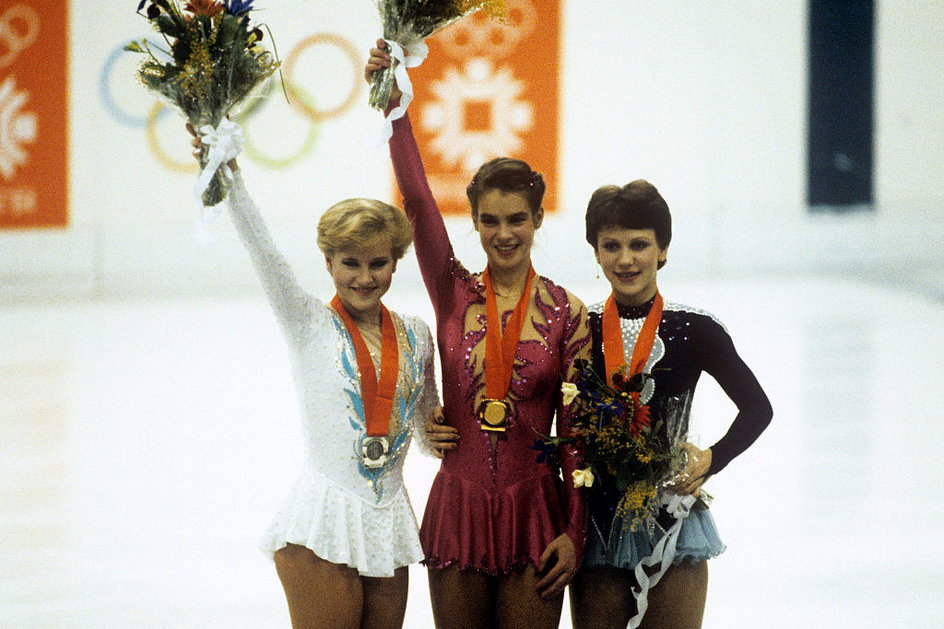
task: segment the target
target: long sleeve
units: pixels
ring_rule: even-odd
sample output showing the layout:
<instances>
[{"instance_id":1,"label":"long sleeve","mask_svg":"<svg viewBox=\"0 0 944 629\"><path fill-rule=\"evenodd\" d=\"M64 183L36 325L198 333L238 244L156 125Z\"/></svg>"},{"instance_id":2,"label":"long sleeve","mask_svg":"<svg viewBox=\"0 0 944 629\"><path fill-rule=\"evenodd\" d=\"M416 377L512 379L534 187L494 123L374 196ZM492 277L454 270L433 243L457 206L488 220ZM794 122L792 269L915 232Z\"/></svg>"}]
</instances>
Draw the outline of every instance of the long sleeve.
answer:
<instances>
[{"instance_id":1,"label":"long sleeve","mask_svg":"<svg viewBox=\"0 0 944 629\"><path fill-rule=\"evenodd\" d=\"M413 133L409 115L405 116L393 122L393 135L388 144L397 182L404 199L404 209L413 224L414 247L427 290L432 300L437 316L449 306L453 294L454 282L469 273L456 261L443 219L428 184L423 164Z\"/></svg>"},{"instance_id":2,"label":"long sleeve","mask_svg":"<svg viewBox=\"0 0 944 629\"><path fill-rule=\"evenodd\" d=\"M315 300L302 289L287 261L276 247L259 211L246 190L241 174L238 170L234 175L234 182L228 198L229 213L240 238L250 255L253 265L266 293L269 302L287 339L296 344L302 341L305 333L310 327L315 311Z\"/></svg>"},{"instance_id":3,"label":"long sleeve","mask_svg":"<svg viewBox=\"0 0 944 629\"><path fill-rule=\"evenodd\" d=\"M572 539L577 553L578 562L582 560L586 538L586 513L584 492L574 486L572 473L578 468L580 454L575 444L562 445L560 454L561 468L566 494L567 525L564 532ZM570 305L564 332L561 351L563 380L570 382L577 380L578 362L590 360L590 338L587 310L581 301L570 295ZM561 437L569 437L571 433L571 423L576 411L575 403L564 407L558 392L556 433Z\"/></svg>"},{"instance_id":4,"label":"long sleeve","mask_svg":"<svg viewBox=\"0 0 944 629\"><path fill-rule=\"evenodd\" d=\"M738 409L738 413L725 435L711 447L712 459L709 474L714 474L725 468L728 463L747 449L767 427L772 419L773 411L768 398L750 369L739 356L729 335L718 326L718 333L713 335L713 341L707 353L708 361L705 369L719 384Z\"/></svg>"},{"instance_id":5,"label":"long sleeve","mask_svg":"<svg viewBox=\"0 0 944 629\"><path fill-rule=\"evenodd\" d=\"M423 375L422 384L423 390L413 420L414 439L419 445L424 453L432 456L435 452L426 434L424 424L432 412L440 403L435 375L433 343L432 337L427 327L423 324L417 332L417 342L422 344Z\"/></svg>"}]
</instances>

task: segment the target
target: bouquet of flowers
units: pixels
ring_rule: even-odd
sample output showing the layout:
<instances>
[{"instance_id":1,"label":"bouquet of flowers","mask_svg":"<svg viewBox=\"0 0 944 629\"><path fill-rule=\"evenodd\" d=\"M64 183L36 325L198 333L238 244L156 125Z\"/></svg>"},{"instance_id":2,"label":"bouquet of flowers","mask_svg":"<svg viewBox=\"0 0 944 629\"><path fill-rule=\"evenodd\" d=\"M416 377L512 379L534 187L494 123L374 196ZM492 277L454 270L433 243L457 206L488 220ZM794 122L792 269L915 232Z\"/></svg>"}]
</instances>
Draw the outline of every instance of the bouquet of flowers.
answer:
<instances>
[{"instance_id":1,"label":"bouquet of flowers","mask_svg":"<svg viewBox=\"0 0 944 629\"><path fill-rule=\"evenodd\" d=\"M612 376L612 386L584 363L574 383L563 383L562 390L565 405L577 401L581 409L572 421L572 436L542 439L536 445L537 449L555 448L564 443L576 443L582 455L583 468L573 471L574 486L592 486L595 477L606 474L612 477L621 496L616 512L634 531L639 525L652 521L657 515L660 493L684 468L686 463L686 442L690 397L669 399L662 410L661 418L653 422L650 407L640 402L640 396L650 375L641 372L627 378L627 365L621 366Z\"/></svg>"},{"instance_id":2,"label":"bouquet of flowers","mask_svg":"<svg viewBox=\"0 0 944 629\"><path fill-rule=\"evenodd\" d=\"M388 104L395 76L400 79L399 83L405 97L412 98L405 72L398 74L397 70L401 62L407 67L414 67L420 64L428 52L423 40L436 31L477 10L481 9L493 18L505 15L505 8L502 0L376 0L383 28L384 39L391 45L392 62L390 66L373 74L369 102L373 108L384 111Z\"/></svg>"},{"instance_id":3,"label":"bouquet of flowers","mask_svg":"<svg viewBox=\"0 0 944 629\"><path fill-rule=\"evenodd\" d=\"M254 0L144 0L140 0L137 9L163 37L170 49L165 50L144 40L126 45L126 50L147 55L137 74L147 88L155 92L176 109L205 137L210 149L201 158L202 174L197 186L204 206L215 206L225 198L225 183L218 167L233 156L226 147L239 142L238 127L225 119L274 73L281 63L260 45L263 29L250 23L249 17ZM156 56L152 47L163 53L163 60Z\"/></svg>"}]
</instances>

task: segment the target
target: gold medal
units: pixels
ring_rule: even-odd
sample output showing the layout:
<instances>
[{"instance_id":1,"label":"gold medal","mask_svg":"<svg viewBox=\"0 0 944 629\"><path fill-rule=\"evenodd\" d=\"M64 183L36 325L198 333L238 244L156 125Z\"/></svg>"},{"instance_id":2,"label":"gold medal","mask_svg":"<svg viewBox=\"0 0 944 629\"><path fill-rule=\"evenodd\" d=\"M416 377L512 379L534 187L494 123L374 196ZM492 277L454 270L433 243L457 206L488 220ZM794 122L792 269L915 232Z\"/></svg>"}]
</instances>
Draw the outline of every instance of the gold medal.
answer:
<instances>
[{"instance_id":1,"label":"gold medal","mask_svg":"<svg viewBox=\"0 0 944 629\"><path fill-rule=\"evenodd\" d=\"M479 411L479 417L482 430L496 432L505 432L511 412L510 404L505 400L501 400L488 398L482 401Z\"/></svg>"},{"instance_id":2,"label":"gold medal","mask_svg":"<svg viewBox=\"0 0 944 629\"><path fill-rule=\"evenodd\" d=\"M534 269L530 266L524 287L517 304L503 332L497 306L497 301L487 268L482 275L485 287L486 307L486 354L484 367L486 384L485 391L486 396L479 407L480 426L482 430L494 432L505 432L511 415L511 405L507 398L510 388L516 352L532 291L532 281L535 275Z\"/></svg>"}]
</instances>

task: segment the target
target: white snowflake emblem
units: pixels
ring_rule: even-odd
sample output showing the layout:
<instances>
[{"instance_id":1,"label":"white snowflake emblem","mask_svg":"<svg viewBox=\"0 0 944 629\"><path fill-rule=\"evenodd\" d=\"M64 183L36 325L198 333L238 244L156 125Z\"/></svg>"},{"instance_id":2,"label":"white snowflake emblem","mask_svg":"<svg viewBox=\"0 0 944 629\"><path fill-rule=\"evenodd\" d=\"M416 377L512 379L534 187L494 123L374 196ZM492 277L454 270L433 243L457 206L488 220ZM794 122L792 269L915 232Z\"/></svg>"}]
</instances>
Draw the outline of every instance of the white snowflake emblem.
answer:
<instances>
[{"instance_id":1,"label":"white snowflake emblem","mask_svg":"<svg viewBox=\"0 0 944 629\"><path fill-rule=\"evenodd\" d=\"M450 169L458 165L466 171L474 170L491 156L513 154L521 150L524 144L520 134L532 128L534 119L532 103L519 99L525 88L524 83L514 77L510 67L495 69L487 58L475 58L468 61L463 69L451 67L444 72L443 77L431 86L437 99L423 108L421 121L425 129L435 134L431 145Z\"/></svg>"},{"instance_id":2,"label":"white snowflake emblem","mask_svg":"<svg viewBox=\"0 0 944 629\"><path fill-rule=\"evenodd\" d=\"M16 168L26 163L28 156L23 148L23 144L35 142L37 135L37 119L35 115L21 111L28 98L28 93L16 91L14 79L11 75L0 86L0 173L6 179L11 179L15 172Z\"/></svg>"}]
</instances>

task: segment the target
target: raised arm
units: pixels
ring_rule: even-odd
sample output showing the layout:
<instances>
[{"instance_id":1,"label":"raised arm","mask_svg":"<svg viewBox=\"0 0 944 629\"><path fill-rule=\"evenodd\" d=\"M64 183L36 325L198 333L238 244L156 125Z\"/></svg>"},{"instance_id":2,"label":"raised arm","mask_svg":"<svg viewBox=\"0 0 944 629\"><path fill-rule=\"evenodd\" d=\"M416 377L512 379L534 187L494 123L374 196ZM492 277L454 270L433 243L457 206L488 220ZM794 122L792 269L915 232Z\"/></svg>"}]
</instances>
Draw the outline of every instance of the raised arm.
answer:
<instances>
[{"instance_id":1,"label":"raised arm","mask_svg":"<svg viewBox=\"0 0 944 629\"><path fill-rule=\"evenodd\" d=\"M438 314L442 300L451 300L455 279L464 276L464 270L455 259L447 230L430 188L408 114L393 122L393 134L389 142L390 154L399 189L404 198L404 208L412 223L414 239L414 247L425 284ZM377 46L372 49L365 71L365 77L369 82L372 72L389 64L389 56ZM395 105L400 93L395 84L390 107Z\"/></svg>"},{"instance_id":2,"label":"raised arm","mask_svg":"<svg viewBox=\"0 0 944 629\"><path fill-rule=\"evenodd\" d=\"M250 255L254 267L261 281L269 302L287 339L291 342L300 343L309 328L316 309L314 299L302 289L287 261L276 247L258 209L246 191L241 174L237 168L234 172L233 183L228 198L229 213L240 238Z\"/></svg>"},{"instance_id":3,"label":"raised arm","mask_svg":"<svg viewBox=\"0 0 944 629\"><path fill-rule=\"evenodd\" d=\"M451 299L454 282L462 273L456 274L457 268L461 268L455 257L443 219L429 187L423 165L413 133L408 114L393 122L393 135L389 143L391 157L397 182L404 199L404 209L411 221L414 235L414 247L427 289L438 312L441 299Z\"/></svg>"}]
</instances>

